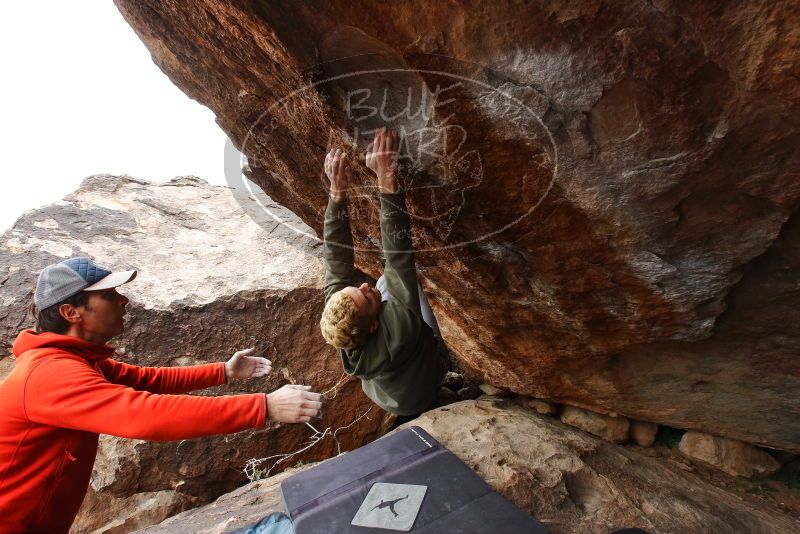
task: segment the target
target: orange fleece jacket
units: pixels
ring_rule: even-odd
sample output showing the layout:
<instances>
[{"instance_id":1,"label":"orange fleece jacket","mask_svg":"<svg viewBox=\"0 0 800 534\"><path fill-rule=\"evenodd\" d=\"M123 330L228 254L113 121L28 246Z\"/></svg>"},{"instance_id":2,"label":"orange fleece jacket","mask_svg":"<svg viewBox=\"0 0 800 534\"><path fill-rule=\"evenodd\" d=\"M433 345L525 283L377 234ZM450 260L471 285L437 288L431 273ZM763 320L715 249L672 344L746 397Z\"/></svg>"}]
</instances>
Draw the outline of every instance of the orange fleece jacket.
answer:
<instances>
[{"instance_id":1,"label":"orange fleece jacket","mask_svg":"<svg viewBox=\"0 0 800 534\"><path fill-rule=\"evenodd\" d=\"M136 367L110 359L114 348L95 345L73 337L25 330L14 342L15 367L0 384L0 533L32 532L67 533L87 491L101 433L130 438L167 441L230 433L263 426L266 420L265 394L207 397L178 394L225 383L224 362L173 368Z\"/></svg>"}]
</instances>

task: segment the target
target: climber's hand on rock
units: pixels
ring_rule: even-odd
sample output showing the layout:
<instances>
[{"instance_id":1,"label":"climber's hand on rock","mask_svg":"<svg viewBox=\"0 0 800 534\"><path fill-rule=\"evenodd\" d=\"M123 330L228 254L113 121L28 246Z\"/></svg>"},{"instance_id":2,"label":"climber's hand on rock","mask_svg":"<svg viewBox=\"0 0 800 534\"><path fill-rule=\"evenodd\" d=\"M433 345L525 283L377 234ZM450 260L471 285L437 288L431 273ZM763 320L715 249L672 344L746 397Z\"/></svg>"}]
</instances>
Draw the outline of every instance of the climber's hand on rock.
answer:
<instances>
[{"instance_id":1,"label":"climber's hand on rock","mask_svg":"<svg viewBox=\"0 0 800 534\"><path fill-rule=\"evenodd\" d=\"M397 191L397 161L399 142L398 132L384 127L376 130L373 143L369 146L365 155L365 160L366 166L372 170L377 176L379 189L380 193L393 193Z\"/></svg>"},{"instance_id":2,"label":"climber's hand on rock","mask_svg":"<svg viewBox=\"0 0 800 534\"><path fill-rule=\"evenodd\" d=\"M335 201L340 202L346 198L348 187L352 172L349 164L347 160L347 154L340 149L331 149L326 156L324 164L324 171L330 182L330 195Z\"/></svg>"},{"instance_id":3,"label":"climber's hand on rock","mask_svg":"<svg viewBox=\"0 0 800 534\"><path fill-rule=\"evenodd\" d=\"M253 347L235 353L225 364L225 373L228 380L235 379L239 379L264 376L271 371L271 361L262 357L250 356L256 349Z\"/></svg>"},{"instance_id":4,"label":"climber's hand on rock","mask_svg":"<svg viewBox=\"0 0 800 534\"><path fill-rule=\"evenodd\" d=\"M310 391L311 386L289 384L267 395L267 403L268 417L273 420L286 423L307 422L317 416L322 405L321 395Z\"/></svg>"}]
</instances>

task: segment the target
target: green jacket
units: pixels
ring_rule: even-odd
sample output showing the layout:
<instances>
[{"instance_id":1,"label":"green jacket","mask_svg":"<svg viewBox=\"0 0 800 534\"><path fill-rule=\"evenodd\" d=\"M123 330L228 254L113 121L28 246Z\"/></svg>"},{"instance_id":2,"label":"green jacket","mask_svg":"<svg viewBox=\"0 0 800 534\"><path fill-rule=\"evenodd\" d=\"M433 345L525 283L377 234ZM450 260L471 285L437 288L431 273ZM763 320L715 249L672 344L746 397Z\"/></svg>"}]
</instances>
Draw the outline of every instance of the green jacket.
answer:
<instances>
[{"instance_id":1,"label":"green jacket","mask_svg":"<svg viewBox=\"0 0 800 534\"><path fill-rule=\"evenodd\" d=\"M384 276L390 299L380 305L379 327L362 346L346 350L339 350L345 372L360 377L364 393L384 410L401 415L412 415L427 410L433 404L441 381L448 367L447 353L434 337L432 329L422 320L409 220L405 207L405 193L381 194L381 235L385 261ZM335 293L353 283L353 244L346 201L339 203L330 198L326 212L324 226L325 295L326 301Z\"/></svg>"}]
</instances>

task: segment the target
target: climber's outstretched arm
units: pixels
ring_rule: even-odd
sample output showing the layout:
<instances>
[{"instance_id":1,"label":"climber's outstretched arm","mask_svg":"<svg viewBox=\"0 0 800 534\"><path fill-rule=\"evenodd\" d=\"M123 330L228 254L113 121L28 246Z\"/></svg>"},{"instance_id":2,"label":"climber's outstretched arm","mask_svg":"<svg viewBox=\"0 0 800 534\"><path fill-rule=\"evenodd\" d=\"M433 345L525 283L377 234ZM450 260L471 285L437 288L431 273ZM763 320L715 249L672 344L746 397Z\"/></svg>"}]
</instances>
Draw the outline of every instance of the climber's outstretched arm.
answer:
<instances>
[{"instance_id":1,"label":"climber's outstretched arm","mask_svg":"<svg viewBox=\"0 0 800 534\"><path fill-rule=\"evenodd\" d=\"M397 161L399 144L398 134L394 130L383 128L376 131L374 141L367 152L366 159L367 166L375 172L378 178L381 208L380 222L383 253L385 258L384 277L387 291L398 301L421 317L418 285L408 212L406 208L404 192L400 190L397 179L398 169Z\"/></svg>"},{"instance_id":2,"label":"climber's outstretched arm","mask_svg":"<svg viewBox=\"0 0 800 534\"><path fill-rule=\"evenodd\" d=\"M352 285L353 267L353 243L349 220L347 201L347 194L351 173L346 154L341 149L333 149L326 156L324 167L325 173L330 181L330 191L329 200L325 215L323 235L323 253L326 270L324 288L326 302L335 293L345 287Z\"/></svg>"}]
</instances>

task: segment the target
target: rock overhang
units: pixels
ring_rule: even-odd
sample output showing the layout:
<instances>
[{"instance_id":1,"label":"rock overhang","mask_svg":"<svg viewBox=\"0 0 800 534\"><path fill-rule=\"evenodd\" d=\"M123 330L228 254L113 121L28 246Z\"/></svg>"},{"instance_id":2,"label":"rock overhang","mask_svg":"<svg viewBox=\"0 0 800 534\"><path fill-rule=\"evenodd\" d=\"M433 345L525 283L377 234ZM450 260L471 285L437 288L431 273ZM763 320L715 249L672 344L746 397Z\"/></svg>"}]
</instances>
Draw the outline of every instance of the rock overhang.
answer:
<instances>
[{"instance_id":1,"label":"rock overhang","mask_svg":"<svg viewBox=\"0 0 800 534\"><path fill-rule=\"evenodd\" d=\"M191 4L117 1L120 10L153 53L154 60L181 89L213 110L223 128L248 158L250 178L319 232L326 195L319 168L327 146L353 142L355 121L347 112L347 95L362 89L401 96L400 86L422 82L429 95L455 74L485 85L486 93L461 88L441 97L454 100L415 127L444 129L447 116L469 133L463 152L481 155L463 160L466 170L480 169L482 180L469 173L441 182L442 156L420 164L409 199L422 277L452 350L465 365L512 390L687 428L698 428L769 446L798 450L800 370L792 357L800 325L784 299L790 286L800 189L796 182L797 88L789 73L799 62L797 34L786 30L799 19L789 2L772 2L768 8L688 6L673 2L593 2L576 6L538 2L456 6L445 4L289 3L247 8L210 0ZM355 181L366 193L353 203L357 264L373 276L381 272L376 203L366 171L358 166ZM368 68L403 71L401 78L371 78L366 87L318 82ZM502 95L509 94L535 112L532 116L508 108ZM543 198L533 214L510 227L505 225ZM314 87L291 105L276 105L305 87ZM777 315L790 319L779 326L761 317ZM773 412L772 422L756 414ZM389 111L403 110L401 99Z\"/></svg>"}]
</instances>

